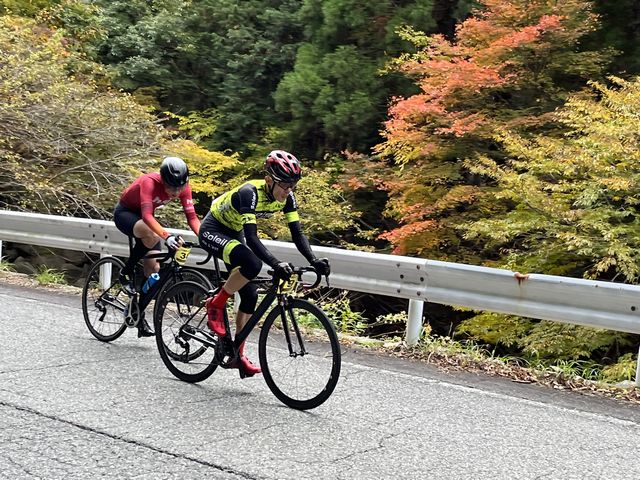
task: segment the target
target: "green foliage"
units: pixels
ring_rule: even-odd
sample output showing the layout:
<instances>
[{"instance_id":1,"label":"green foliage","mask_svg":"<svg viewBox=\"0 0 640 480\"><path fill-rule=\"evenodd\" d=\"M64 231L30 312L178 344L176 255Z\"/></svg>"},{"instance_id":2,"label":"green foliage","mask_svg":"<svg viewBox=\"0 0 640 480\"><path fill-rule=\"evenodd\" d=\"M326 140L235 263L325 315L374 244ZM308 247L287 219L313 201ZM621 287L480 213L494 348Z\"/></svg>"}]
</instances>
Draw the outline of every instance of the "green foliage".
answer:
<instances>
[{"instance_id":1,"label":"green foliage","mask_svg":"<svg viewBox=\"0 0 640 480\"><path fill-rule=\"evenodd\" d=\"M150 113L130 96L100 85L94 79L104 73L94 63L88 71L86 58L72 48L59 30L49 29L32 21L16 17L0 16L0 50L4 53L0 68L0 158L4 167L0 171L0 207L58 214L104 218L109 217L121 191L132 179L143 171L157 168L161 157L168 154L181 156L187 161L193 172L192 188L197 193L214 197L225 188L219 178L237 163L237 157L209 151L188 140L171 138ZM196 119L189 119L188 128L195 130ZM81 74L75 68L82 65Z\"/></svg>"},{"instance_id":2,"label":"green foliage","mask_svg":"<svg viewBox=\"0 0 640 480\"><path fill-rule=\"evenodd\" d=\"M321 171L305 169L302 179L299 183L295 192L300 214L302 227L312 243L332 244L344 246L342 232L351 229L359 230L356 221L360 213L353 210L350 204L342 197L341 188L332 182L329 174ZM290 233L283 216L279 213L268 219L261 219L259 226L261 232L270 238L286 241L290 241ZM319 235L323 237L324 241L318 240Z\"/></svg>"},{"instance_id":3,"label":"green foliage","mask_svg":"<svg viewBox=\"0 0 640 480\"><path fill-rule=\"evenodd\" d=\"M336 150L341 148L356 149L364 149L372 143L376 130L370 127L379 121L383 111L379 107L385 103L385 94L382 80L377 74L379 63L366 58L359 53L355 46L339 46L335 52L323 55L312 45L306 44L299 49L294 71L285 75L275 94L276 108L281 112L286 112L291 120L289 126L290 144L300 149L309 142L317 143L319 138L325 139L320 146L322 150ZM354 70L360 74L353 75Z\"/></svg>"},{"instance_id":4,"label":"green foliage","mask_svg":"<svg viewBox=\"0 0 640 480\"><path fill-rule=\"evenodd\" d=\"M42 285L52 285L65 284L67 283L65 278L64 273L58 271L52 268L48 268L44 266L38 267L38 272L35 276L36 281Z\"/></svg>"},{"instance_id":5,"label":"green foliage","mask_svg":"<svg viewBox=\"0 0 640 480\"><path fill-rule=\"evenodd\" d=\"M471 339L495 346L500 346L518 354L523 354L529 358L561 360L576 360L588 358L594 358L633 344L632 336L625 333L547 321L536 321L514 316L492 313L482 313L460 323L455 332L468 335Z\"/></svg>"},{"instance_id":6,"label":"green foliage","mask_svg":"<svg viewBox=\"0 0 640 480\"><path fill-rule=\"evenodd\" d=\"M518 341L525 353L531 356L539 358L548 358L574 360L574 359L596 357L597 352L607 351L613 346L623 346L631 344L631 336L625 333L585 327L554 322L542 321L536 323L528 334Z\"/></svg>"},{"instance_id":7,"label":"green foliage","mask_svg":"<svg viewBox=\"0 0 640 480\"><path fill-rule=\"evenodd\" d=\"M13 266L10 262L4 260L0 260L0 272L12 272L15 270Z\"/></svg>"},{"instance_id":8,"label":"green foliage","mask_svg":"<svg viewBox=\"0 0 640 480\"><path fill-rule=\"evenodd\" d=\"M589 36L586 42L588 47L595 45L609 45L620 53L614 58L611 73L618 74L622 76L640 74L640 4L635 0L618 0L614 2L607 0L595 0L596 12L600 15L603 28Z\"/></svg>"},{"instance_id":9,"label":"green foliage","mask_svg":"<svg viewBox=\"0 0 640 480\"><path fill-rule=\"evenodd\" d=\"M427 30L435 28L431 15L432 0L392 2L387 0L365 2L350 0L305 0L299 14L306 27L303 41L298 49L293 71L286 73L275 94L276 109L286 117L284 127L288 136L288 145L295 150L312 155L343 150L367 150L378 140L379 126L384 117L384 107L392 93L406 89L405 81L396 76L381 77L380 72L389 53L397 51L403 44L394 32L398 25L406 23Z\"/></svg>"},{"instance_id":10,"label":"green foliage","mask_svg":"<svg viewBox=\"0 0 640 480\"><path fill-rule=\"evenodd\" d=\"M495 178L499 188L494 194L497 199L507 199L514 207L504 218L480 220L463 226L466 238L479 238L508 255L508 267L523 271L542 271L549 274L550 267L564 267L565 273L594 278L613 278L635 283L640 276L640 240L637 210L640 200L640 146L637 133L640 127L637 111L640 106L640 80L628 82L612 77L613 88L593 82L594 96L575 95L556 116L570 131L562 138L538 136L530 140L507 131L497 136L511 160L502 166L484 156L468 162L470 170Z\"/></svg>"},{"instance_id":11,"label":"green foliage","mask_svg":"<svg viewBox=\"0 0 640 480\"><path fill-rule=\"evenodd\" d=\"M465 341L456 341L449 337L430 336L428 331L423 333L416 347L421 352L428 355L437 355L443 357L457 357L463 364L467 362L481 362L490 357L489 353L483 348L473 342Z\"/></svg>"},{"instance_id":12,"label":"green foliage","mask_svg":"<svg viewBox=\"0 0 640 480\"><path fill-rule=\"evenodd\" d=\"M337 331L344 334L353 335L360 335L367 327L366 319L360 312L354 312L351 308L348 296L348 292L343 292L340 296L334 299L329 300L322 303L322 309L335 326Z\"/></svg>"},{"instance_id":13,"label":"green foliage","mask_svg":"<svg viewBox=\"0 0 640 480\"><path fill-rule=\"evenodd\" d=\"M3 167L0 173L0 205L5 208L84 216L104 217L112 210L115 198L140 165L145 165L149 157L159 151L162 135L153 118L128 96L99 87L90 79L74 74L73 66L77 55L66 48L63 36L27 20L6 16L0 18L0 49L3 53L3 61L0 65L0 157Z\"/></svg>"},{"instance_id":14,"label":"green foliage","mask_svg":"<svg viewBox=\"0 0 640 480\"><path fill-rule=\"evenodd\" d=\"M202 112L196 111L190 112L185 116L174 114L170 112L165 112L169 117L177 120L177 126L180 131L185 133L190 138L196 141L206 140L214 135L217 129L221 117L215 109L208 109Z\"/></svg>"},{"instance_id":15,"label":"green foliage","mask_svg":"<svg viewBox=\"0 0 640 480\"><path fill-rule=\"evenodd\" d=\"M54 5L61 3L61 0L0 0L0 15L11 15L33 17L41 11Z\"/></svg>"},{"instance_id":16,"label":"green foliage","mask_svg":"<svg viewBox=\"0 0 640 480\"><path fill-rule=\"evenodd\" d=\"M220 152L210 151L201 147L193 141L181 139L177 139L165 148L170 149L170 153L182 158L188 163L190 171L190 185L194 193L201 193L206 195L211 198L215 197L227 190L229 186L222 180L223 174L237 166L239 159L237 154L226 155Z\"/></svg>"},{"instance_id":17,"label":"green foliage","mask_svg":"<svg viewBox=\"0 0 640 480\"><path fill-rule=\"evenodd\" d=\"M291 68L301 28L295 14L299 7L300 0L184 0L177 1L157 0L152 1L140 0L124 1L94 0L103 10L101 24L107 34L99 49L102 60L111 66L116 76L116 85L130 91L153 88L163 108L176 112L204 111L214 109L219 120L208 145L213 148L239 150L242 144L258 140L274 118L272 94L283 73Z\"/></svg>"},{"instance_id":18,"label":"green foliage","mask_svg":"<svg viewBox=\"0 0 640 480\"><path fill-rule=\"evenodd\" d=\"M527 336L533 327L533 321L519 317L489 312L484 312L462 322L455 331L458 333L468 334L473 339L492 345L501 345L508 348L521 347L520 343L523 338Z\"/></svg>"},{"instance_id":19,"label":"green foliage","mask_svg":"<svg viewBox=\"0 0 640 480\"><path fill-rule=\"evenodd\" d=\"M602 380L611 383L626 381L633 381L635 377L637 365L637 356L632 353L627 353L619 358L615 364L605 366L602 370L601 376Z\"/></svg>"},{"instance_id":20,"label":"green foliage","mask_svg":"<svg viewBox=\"0 0 640 480\"><path fill-rule=\"evenodd\" d=\"M8 15L33 18L39 23L59 30L63 33L68 43L76 42L81 49L89 47L89 42L97 40L102 32L97 26L96 17L97 9L83 0L0 0L0 15Z\"/></svg>"}]
</instances>

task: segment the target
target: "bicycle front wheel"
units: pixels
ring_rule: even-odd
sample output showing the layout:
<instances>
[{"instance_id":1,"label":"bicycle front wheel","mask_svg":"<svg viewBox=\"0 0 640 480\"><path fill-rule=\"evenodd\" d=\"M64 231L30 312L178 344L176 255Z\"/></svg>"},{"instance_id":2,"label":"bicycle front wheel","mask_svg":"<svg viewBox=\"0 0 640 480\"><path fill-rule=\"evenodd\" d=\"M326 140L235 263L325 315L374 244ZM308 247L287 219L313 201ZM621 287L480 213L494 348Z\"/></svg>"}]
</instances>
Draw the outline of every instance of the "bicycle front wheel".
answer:
<instances>
[{"instance_id":1,"label":"bicycle front wheel","mask_svg":"<svg viewBox=\"0 0 640 480\"><path fill-rule=\"evenodd\" d=\"M125 311L129 303L129 297L122 289L119 279L120 273L125 264L116 257L106 257L95 262L89 270L82 294L82 306L85 322L90 332L99 340L105 342L113 341L121 336L127 328L125 321Z\"/></svg>"},{"instance_id":2,"label":"bicycle front wheel","mask_svg":"<svg viewBox=\"0 0 640 480\"><path fill-rule=\"evenodd\" d=\"M317 407L327 400L335 388L339 377L341 366L341 356L340 347L335 329L325 314L314 304L302 299L290 299L283 316L281 308L277 306L270 311L262 328L259 339L259 357L262 370L266 383L277 398L289 407L301 410L305 410Z\"/></svg>"},{"instance_id":3,"label":"bicycle front wheel","mask_svg":"<svg viewBox=\"0 0 640 480\"><path fill-rule=\"evenodd\" d=\"M207 343L202 342L211 342L210 338L203 335L202 331L208 331L206 313L204 303L207 298L208 289L198 283L184 280L173 285L158 300L158 314L154 321L157 345L162 361L171 373L182 381L193 383L203 381L211 375L217 367L215 348Z\"/></svg>"}]
</instances>

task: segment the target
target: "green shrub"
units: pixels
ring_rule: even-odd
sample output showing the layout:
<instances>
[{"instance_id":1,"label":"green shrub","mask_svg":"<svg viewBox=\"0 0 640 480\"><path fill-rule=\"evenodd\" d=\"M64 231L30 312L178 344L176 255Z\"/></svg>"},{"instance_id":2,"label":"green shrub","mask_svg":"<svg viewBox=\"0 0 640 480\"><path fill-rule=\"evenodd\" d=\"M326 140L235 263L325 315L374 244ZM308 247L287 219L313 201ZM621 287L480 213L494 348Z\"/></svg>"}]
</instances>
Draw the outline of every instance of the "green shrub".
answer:
<instances>
[{"instance_id":1,"label":"green shrub","mask_svg":"<svg viewBox=\"0 0 640 480\"><path fill-rule=\"evenodd\" d=\"M55 284L66 284L64 273L57 271L54 269L42 266L38 269L38 273L35 275L35 279L42 285Z\"/></svg>"},{"instance_id":2,"label":"green shrub","mask_svg":"<svg viewBox=\"0 0 640 480\"><path fill-rule=\"evenodd\" d=\"M326 301L322 304L322 308L332 322L336 327L337 331L341 333L353 335L358 335L364 332L367 326L366 319L360 312L354 312L351 308L350 303L347 297L347 292L343 292L339 298Z\"/></svg>"},{"instance_id":3,"label":"green shrub","mask_svg":"<svg viewBox=\"0 0 640 480\"><path fill-rule=\"evenodd\" d=\"M619 358L617 363L610 365L604 367L602 371L602 379L607 382L611 383L615 383L627 380L628 381L634 380L636 371L637 361L635 354L631 353L627 353Z\"/></svg>"},{"instance_id":4,"label":"green shrub","mask_svg":"<svg viewBox=\"0 0 640 480\"><path fill-rule=\"evenodd\" d=\"M0 272L10 272L15 271L14 267L8 262L3 260L0 260Z\"/></svg>"}]
</instances>

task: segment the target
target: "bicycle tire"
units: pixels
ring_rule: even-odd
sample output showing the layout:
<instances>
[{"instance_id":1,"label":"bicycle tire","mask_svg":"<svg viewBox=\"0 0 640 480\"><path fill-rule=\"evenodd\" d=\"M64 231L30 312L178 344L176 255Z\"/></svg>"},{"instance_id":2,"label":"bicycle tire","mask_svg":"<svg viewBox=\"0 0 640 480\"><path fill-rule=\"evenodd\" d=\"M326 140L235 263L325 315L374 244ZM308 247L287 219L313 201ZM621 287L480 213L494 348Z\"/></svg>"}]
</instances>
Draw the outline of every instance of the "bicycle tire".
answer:
<instances>
[{"instance_id":1,"label":"bicycle tire","mask_svg":"<svg viewBox=\"0 0 640 480\"><path fill-rule=\"evenodd\" d=\"M158 301L170 287L181 281L193 281L202 285L209 290L213 290L214 288L210 280L202 273L196 270L188 268L181 268L179 272L177 280L170 279L163 285L161 290L155 296L156 301L153 310L153 316L154 322L157 315L159 302Z\"/></svg>"},{"instance_id":2,"label":"bicycle tire","mask_svg":"<svg viewBox=\"0 0 640 480\"><path fill-rule=\"evenodd\" d=\"M187 338L181 335L181 330L186 324L197 329L206 329L206 310L203 305L208 295L208 289L198 283L190 281L183 281L173 284L158 300L158 315L154 321L156 336L156 343L161 359L169 371L180 380L190 383L196 383L207 379L217 368L215 349L193 339Z\"/></svg>"},{"instance_id":3,"label":"bicycle tire","mask_svg":"<svg viewBox=\"0 0 640 480\"><path fill-rule=\"evenodd\" d=\"M125 264L117 258L109 256L96 261L89 270L82 292L82 306L85 323L94 337L103 342L109 342L115 340L121 336L127 328L124 312L129 302L129 297L122 289L119 279L120 273ZM109 287L103 288L100 269L106 266L111 266L111 274L108 279Z\"/></svg>"},{"instance_id":4,"label":"bicycle tire","mask_svg":"<svg viewBox=\"0 0 640 480\"><path fill-rule=\"evenodd\" d=\"M321 309L308 301L300 299L290 299L285 310L287 314L286 324L292 346L297 354L290 353L281 313L280 307L276 306L270 311L261 330L259 340L259 360L266 383L274 395L287 406L300 410L316 408L327 400L333 392L338 382L341 366L341 354L339 342L334 327ZM301 355L302 349L295 330L294 323L298 327L305 353Z\"/></svg>"}]
</instances>

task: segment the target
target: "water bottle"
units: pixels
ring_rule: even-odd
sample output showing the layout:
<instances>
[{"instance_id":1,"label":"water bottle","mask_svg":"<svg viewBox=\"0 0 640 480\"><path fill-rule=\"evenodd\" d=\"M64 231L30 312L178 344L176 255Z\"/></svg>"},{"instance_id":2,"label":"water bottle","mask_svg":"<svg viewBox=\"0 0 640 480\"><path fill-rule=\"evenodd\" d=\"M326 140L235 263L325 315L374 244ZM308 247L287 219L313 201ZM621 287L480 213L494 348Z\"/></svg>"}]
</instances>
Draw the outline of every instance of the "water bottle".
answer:
<instances>
[{"instance_id":1,"label":"water bottle","mask_svg":"<svg viewBox=\"0 0 640 480\"><path fill-rule=\"evenodd\" d=\"M152 273L147 279L142 288L142 292L146 294L153 285L160 279L160 275L157 273Z\"/></svg>"}]
</instances>

